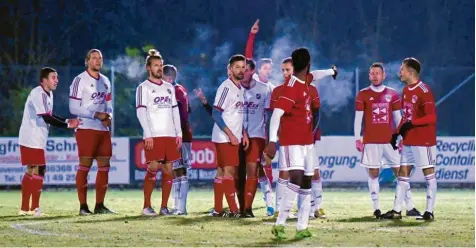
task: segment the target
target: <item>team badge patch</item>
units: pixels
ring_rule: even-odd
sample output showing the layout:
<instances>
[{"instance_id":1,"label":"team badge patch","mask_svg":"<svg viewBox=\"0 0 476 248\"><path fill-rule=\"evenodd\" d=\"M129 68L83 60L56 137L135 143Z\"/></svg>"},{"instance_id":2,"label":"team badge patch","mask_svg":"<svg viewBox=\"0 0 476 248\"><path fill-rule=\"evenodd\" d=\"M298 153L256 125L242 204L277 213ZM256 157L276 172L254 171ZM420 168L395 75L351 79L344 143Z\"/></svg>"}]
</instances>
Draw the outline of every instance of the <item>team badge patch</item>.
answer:
<instances>
[{"instance_id":1,"label":"team badge patch","mask_svg":"<svg viewBox=\"0 0 476 248\"><path fill-rule=\"evenodd\" d=\"M167 91L170 95L171 94L171 90L169 89L167 89Z\"/></svg>"},{"instance_id":2,"label":"team badge patch","mask_svg":"<svg viewBox=\"0 0 476 248\"><path fill-rule=\"evenodd\" d=\"M412 98L412 103L416 103L418 99L419 98L415 95L413 95Z\"/></svg>"},{"instance_id":3,"label":"team badge patch","mask_svg":"<svg viewBox=\"0 0 476 248\"><path fill-rule=\"evenodd\" d=\"M261 98L261 95L260 94L256 94L256 98L259 99Z\"/></svg>"},{"instance_id":4,"label":"team badge patch","mask_svg":"<svg viewBox=\"0 0 476 248\"><path fill-rule=\"evenodd\" d=\"M387 94L386 96L385 94L385 99L388 103L389 101L390 103L392 96Z\"/></svg>"}]
</instances>

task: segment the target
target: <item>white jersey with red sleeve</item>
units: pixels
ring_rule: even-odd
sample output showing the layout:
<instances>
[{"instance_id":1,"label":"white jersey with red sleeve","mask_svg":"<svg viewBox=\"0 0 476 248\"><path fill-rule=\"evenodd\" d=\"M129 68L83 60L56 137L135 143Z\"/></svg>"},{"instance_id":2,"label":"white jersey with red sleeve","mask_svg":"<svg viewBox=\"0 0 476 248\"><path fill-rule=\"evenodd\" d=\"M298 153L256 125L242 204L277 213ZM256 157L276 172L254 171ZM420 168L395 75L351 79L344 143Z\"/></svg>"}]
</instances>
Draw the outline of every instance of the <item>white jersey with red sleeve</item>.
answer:
<instances>
[{"instance_id":1,"label":"white jersey with red sleeve","mask_svg":"<svg viewBox=\"0 0 476 248\"><path fill-rule=\"evenodd\" d=\"M71 111L71 104L74 103L73 100L79 101L81 110L75 112L70 111L73 115L77 115L77 112L82 113L78 117L80 121L79 129L87 129L103 131L107 131L110 129L103 126L100 120L94 118L95 112L102 112L112 114L111 99L111 84L108 78L100 73L98 79L89 74L87 70L77 76L73 81L70 87L70 109Z\"/></svg>"},{"instance_id":2,"label":"white jersey with red sleeve","mask_svg":"<svg viewBox=\"0 0 476 248\"><path fill-rule=\"evenodd\" d=\"M145 80L136 88L136 108L146 108L146 120L147 124L141 126L150 130L144 130L144 138L157 137L182 137L180 118L174 117L174 115L178 114L178 106L175 94L175 89L173 85L163 80L159 83L156 83L149 80ZM176 123L175 118L177 118L179 123Z\"/></svg>"},{"instance_id":3,"label":"white jersey with red sleeve","mask_svg":"<svg viewBox=\"0 0 476 248\"><path fill-rule=\"evenodd\" d=\"M436 107L433 94L428 85L422 82L420 82L415 85L406 86L403 91L403 102L402 106L403 112L402 121L412 120L414 127L407 131L406 135L403 138L403 145L412 146L432 146L436 145L436 125L435 123L419 125L419 121L423 118L432 115L436 120Z\"/></svg>"},{"instance_id":4,"label":"white jersey with red sleeve","mask_svg":"<svg viewBox=\"0 0 476 248\"><path fill-rule=\"evenodd\" d=\"M242 85L237 85L230 79L226 79L219 87L217 91L214 103L214 108L215 108L222 112L222 117L225 124L235 136L237 138L241 141L243 128L244 120L244 109L243 105L244 99L244 91ZM216 143L225 143L230 142L229 138L224 131L220 129L216 122L213 127L212 134L212 141Z\"/></svg>"},{"instance_id":5,"label":"white jersey with red sleeve","mask_svg":"<svg viewBox=\"0 0 476 248\"><path fill-rule=\"evenodd\" d=\"M265 115L266 117L266 112L270 107L270 101L272 90L268 85L270 83L263 83L253 80L252 81L248 89L244 87L244 96L245 118L245 127L247 131L250 138L266 138L266 122Z\"/></svg>"},{"instance_id":6,"label":"white jersey with red sleeve","mask_svg":"<svg viewBox=\"0 0 476 248\"><path fill-rule=\"evenodd\" d=\"M36 86L30 93L27 98L23 112L23 116L19 132L19 144L26 147L40 149L45 149L49 131L49 125L43 120L42 115L50 115L53 111L53 92L47 92L40 86Z\"/></svg>"}]
</instances>

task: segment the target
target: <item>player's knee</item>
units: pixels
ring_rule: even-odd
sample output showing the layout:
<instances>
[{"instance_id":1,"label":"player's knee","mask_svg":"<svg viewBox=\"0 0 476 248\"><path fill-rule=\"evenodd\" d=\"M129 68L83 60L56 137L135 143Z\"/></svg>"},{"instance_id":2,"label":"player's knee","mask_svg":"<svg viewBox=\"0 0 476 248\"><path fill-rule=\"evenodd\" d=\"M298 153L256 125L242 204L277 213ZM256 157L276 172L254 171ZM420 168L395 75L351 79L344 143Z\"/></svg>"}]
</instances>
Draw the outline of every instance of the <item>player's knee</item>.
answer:
<instances>
[{"instance_id":1,"label":"player's knee","mask_svg":"<svg viewBox=\"0 0 476 248\"><path fill-rule=\"evenodd\" d=\"M93 158L85 158L81 157L83 158L79 158L80 165L83 166L87 167L91 167L93 163Z\"/></svg>"},{"instance_id":2,"label":"player's knee","mask_svg":"<svg viewBox=\"0 0 476 248\"><path fill-rule=\"evenodd\" d=\"M304 171L300 170L292 170L290 171L289 172L289 182L296 185L301 185L303 180L304 175Z\"/></svg>"},{"instance_id":3,"label":"player's knee","mask_svg":"<svg viewBox=\"0 0 476 248\"><path fill-rule=\"evenodd\" d=\"M312 176L312 180L319 181L320 179L320 171L321 170L317 169L314 171L314 175Z\"/></svg>"},{"instance_id":4,"label":"player's knee","mask_svg":"<svg viewBox=\"0 0 476 248\"><path fill-rule=\"evenodd\" d=\"M153 162L149 162L148 165L148 169L152 171L158 171L159 167L159 163L156 161L151 161Z\"/></svg>"},{"instance_id":5,"label":"player's knee","mask_svg":"<svg viewBox=\"0 0 476 248\"><path fill-rule=\"evenodd\" d=\"M403 177L408 177L411 171L411 170L410 166L402 166L399 168L398 175L398 176Z\"/></svg>"},{"instance_id":6,"label":"player's knee","mask_svg":"<svg viewBox=\"0 0 476 248\"><path fill-rule=\"evenodd\" d=\"M109 167L110 165L110 158L100 158L96 159L98 167Z\"/></svg>"},{"instance_id":7,"label":"player's knee","mask_svg":"<svg viewBox=\"0 0 476 248\"><path fill-rule=\"evenodd\" d=\"M162 165L162 173L165 174L172 176L173 172L172 163L166 163L160 162L158 163Z\"/></svg>"},{"instance_id":8,"label":"player's knee","mask_svg":"<svg viewBox=\"0 0 476 248\"><path fill-rule=\"evenodd\" d=\"M225 166L223 170L224 170L224 176L232 177L236 176L235 175L236 168L232 166Z\"/></svg>"},{"instance_id":9,"label":"player's knee","mask_svg":"<svg viewBox=\"0 0 476 248\"><path fill-rule=\"evenodd\" d=\"M370 168L368 171L370 179L371 178L378 178L379 176L379 171L380 173L379 169L374 168Z\"/></svg>"},{"instance_id":10,"label":"player's knee","mask_svg":"<svg viewBox=\"0 0 476 248\"><path fill-rule=\"evenodd\" d=\"M44 176L46 172L46 166L37 166L37 173L34 173L42 177L44 177Z\"/></svg>"},{"instance_id":11,"label":"player's knee","mask_svg":"<svg viewBox=\"0 0 476 248\"><path fill-rule=\"evenodd\" d=\"M431 167L423 169L423 172L424 176L430 175L435 173L434 168L435 167Z\"/></svg>"},{"instance_id":12,"label":"player's knee","mask_svg":"<svg viewBox=\"0 0 476 248\"><path fill-rule=\"evenodd\" d=\"M286 180L290 179L289 178L289 174L288 171L280 171L279 174L279 178Z\"/></svg>"},{"instance_id":13,"label":"player's knee","mask_svg":"<svg viewBox=\"0 0 476 248\"><path fill-rule=\"evenodd\" d=\"M26 172L28 175L32 175L34 170L34 167L36 166L27 166Z\"/></svg>"}]
</instances>

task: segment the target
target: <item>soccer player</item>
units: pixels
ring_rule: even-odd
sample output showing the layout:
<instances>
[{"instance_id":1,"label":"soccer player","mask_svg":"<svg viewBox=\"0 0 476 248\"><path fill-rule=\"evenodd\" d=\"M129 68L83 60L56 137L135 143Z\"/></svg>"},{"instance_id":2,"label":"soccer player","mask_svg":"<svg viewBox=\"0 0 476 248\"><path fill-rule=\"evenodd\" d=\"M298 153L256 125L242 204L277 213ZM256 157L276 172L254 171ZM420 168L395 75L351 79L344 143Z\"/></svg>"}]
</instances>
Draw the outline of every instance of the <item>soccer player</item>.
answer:
<instances>
[{"instance_id":1,"label":"soccer player","mask_svg":"<svg viewBox=\"0 0 476 248\"><path fill-rule=\"evenodd\" d=\"M247 59L246 64L246 68L244 78L241 83L244 89L245 125L249 138L250 145L245 154L246 160L246 173L245 196L244 217L254 217L252 210L252 204L256 192L258 180L258 166L262 162L261 159L266 143L266 129L268 117L268 112L272 90L269 86L271 85L254 80L252 77L255 71L255 62L251 59ZM274 213L272 195L265 198L270 202L267 202L267 212L268 216L272 216ZM269 194L271 194L271 188L269 188ZM268 180L265 176L263 180Z\"/></svg>"},{"instance_id":2,"label":"soccer player","mask_svg":"<svg viewBox=\"0 0 476 248\"><path fill-rule=\"evenodd\" d=\"M45 149L49 131L49 127L52 126L63 128L76 128L80 121L76 119L69 120L53 114L53 92L57 87L59 81L57 71L52 68L46 67L41 69L40 74L40 85L34 88L29 94L25 104L22 121L19 132L19 140L21 159L22 165L27 166L27 170L22 178L21 187L22 200L19 215L28 215L41 216L40 204L40 200L46 168Z\"/></svg>"},{"instance_id":3,"label":"soccer player","mask_svg":"<svg viewBox=\"0 0 476 248\"><path fill-rule=\"evenodd\" d=\"M323 70L315 70L308 74L306 83L308 83L310 88L310 92L312 95L312 104L315 123L318 128L315 132L315 140L314 149L316 153L315 166L314 174L312 180L312 190L311 211L312 217L318 217L325 218L325 214L323 209L319 207L322 202L322 181L320 180L319 165L317 156L319 150L318 146L320 138L320 127L319 123L320 119L319 115L320 111L320 101L317 89L311 82L319 80L327 76L331 76L335 79L338 73L337 69L334 65L331 69ZM285 192L289 178L287 168L279 167L279 176L275 191L276 191L276 210L279 210L280 204L282 198L283 192ZM290 57L283 60L281 64L283 78L285 79L293 74L292 58ZM274 105L280 96L283 85L279 85L272 92L270 108L272 112ZM279 216L279 211L276 211L275 217ZM298 200L298 209L301 202Z\"/></svg>"},{"instance_id":4,"label":"soccer player","mask_svg":"<svg viewBox=\"0 0 476 248\"><path fill-rule=\"evenodd\" d=\"M298 48L292 52L292 60L294 71L293 75L285 80L280 96L274 107L270 123L269 142L267 149L267 156L272 159L275 155L276 151L276 144L279 130L279 137L280 143L279 152L279 156L286 159L280 159L281 166L289 168L289 181L280 206L279 213L275 226L272 229L272 233L279 239L284 239L284 225L289 215L295 199L297 195L303 200L299 210L297 228L296 238L304 238L312 236L307 228L310 214L311 194L311 179L314 173L313 130L312 119L311 100L309 88L306 82L307 76L309 72L311 58L309 52L306 48Z\"/></svg>"},{"instance_id":5,"label":"soccer player","mask_svg":"<svg viewBox=\"0 0 476 248\"><path fill-rule=\"evenodd\" d=\"M103 56L99 49L91 49L87 54L85 59L86 71L78 75L73 81L70 87L69 108L71 114L78 116L80 123L76 131L76 139L78 147L79 165L76 177L76 184L80 206L79 215L89 215L93 213L88 209L87 198L87 178L94 159L96 159L98 170L95 184L96 194L96 204L94 210L94 214L114 214L115 212L109 209L104 206L104 201L108 185L108 180L110 165L110 158L112 155L112 146L110 129L113 109L111 99L111 84L108 78L100 73L103 63Z\"/></svg>"},{"instance_id":6,"label":"soccer player","mask_svg":"<svg viewBox=\"0 0 476 248\"><path fill-rule=\"evenodd\" d=\"M411 164L421 168L427 182L426 200L426 210L422 216L418 216L417 220L434 220L434 209L437 187L435 172L436 156L436 120L437 118L434 97L428 85L420 81L421 64L416 58L406 58L403 62L400 68L400 74L401 80L407 84L403 91L403 99L402 103L403 115L402 119L396 131L392 136L390 143L396 151L397 147L396 143L399 135L403 136L403 147L401 153L401 166L399 171L394 203L393 209L382 215L381 218L388 219L402 219L401 210L405 195L409 187L409 177L411 169Z\"/></svg>"},{"instance_id":7,"label":"soccer player","mask_svg":"<svg viewBox=\"0 0 476 248\"><path fill-rule=\"evenodd\" d=\"M384 67L382 63L375 63L370 66L369 78L371 85L361 90L356 97L355 104L356 111L354 125L354 132L356 147L357 151L362 152L362 157L360 165L366 168L369 176L368 181L368 186L373 206L373 215L379 218L381 214L379 199L379 173L382 166L390 166L397 177L400 166L400 160L398 151L395 151L388 142L391 138L393 132L400 122L401 118L401 102L397 92L393 89L384 85L385 75ZM420 216L419 211L415 209L410 188L409 186L405 194L405 199L407 211L407 216ZM364 120L364 129L363 142L361 139L361 131L363 118ZM393 125L395 122L395 129Z\"/></svg>"},{"instance_id":8,"label":"soccer player","mask_svg":"<svg viewBox=\"0 0 476 248\"><path fill-rule=\"evenodd\" d=\"M178 215L187 215L186 206L189 184L187 176L187 170L190 166L192 146L192 132L189 121L189 113L191 113L191 109L188 94L186 88L182 85L176 83L177 71L176 67L172 65L165 65L163 68L163 79L173 85L175 89L175 95L177 100L178 108L180 115L180 119L182 135L181 159L174 163L173 164L173 175L174 177L172 187L174 202L174 208L175 210L173 214Z\"/></svg>"},{"instance_id":9,"label":"soccer player","mask_svg":"<svg viewBox=\"0 0 476 248\"><path fill-rule=\"evenodd\" d=\"M160 167L162 172L162 200L160 214L165 215L171 214L167 206L172 186L172 164L180 160L180 151L182 144L182 132L179 111L175 93L175 89L173 85L163 80L163 59L159 52L154 49L150 49L146 58L146 68L150 77L137 87L136 94L136 99L137 117L143 129L145 155L148 166L144 181L144 202L142 214L148 216L156 216L157 214L151 204L151 196L155 186L156 175Z\"/></svg>"},{"instance_id":10,"label":"soccer player","mask_svg":"<svg viewBox=\"0 0 476 248\"><path fill-rule=\"evenodd\" d=\"M239 147L241 139L246 151L248 147L248 138L246 131L243 127L243 115L244 111L243 104L243 90L240 83L244 76L246 60L244 56L240 55L234 55L229 59L229 64L231 72L231 77L225 80L219 87L216 94L212 116L215 122L212 133L212 141L215 143L218 166L223 168L224 173L222 178L216 178L222 182L218 183L215 179L215 187L221 187L215 190L215 205L212 216L223 216L223 206L217 199L224 193L230 209L226 216L234 218L240 216L239 210L235 198L235 179L236 169L239 164Z\"/></svg>"}]
</instances>

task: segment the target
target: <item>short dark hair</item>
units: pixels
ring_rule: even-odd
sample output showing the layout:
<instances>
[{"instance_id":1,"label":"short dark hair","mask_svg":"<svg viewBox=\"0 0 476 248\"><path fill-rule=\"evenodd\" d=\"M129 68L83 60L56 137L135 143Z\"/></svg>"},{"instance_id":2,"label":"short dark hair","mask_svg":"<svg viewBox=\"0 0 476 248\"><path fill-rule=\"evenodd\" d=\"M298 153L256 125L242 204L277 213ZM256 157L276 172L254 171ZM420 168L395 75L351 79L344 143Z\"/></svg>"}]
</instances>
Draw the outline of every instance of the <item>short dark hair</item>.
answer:
<instances>
[{"instance_id":1,"label":"short dark hair","mask_svg":"<svg viewBox=\"0 0 476 248\"><path fill-rule=\"evenodd\" d=\"M404 64L408 67L413 69L418 73L416 74L420 74L421 70L421 65L419 61L415 58L413 57L409 57L411 58L406 58L403 60L403 64Z\"/></svg>"},{"instance_id":2,"label":"short dark hair","mask_svg":"<svg viewBox=\"0 0 476 248\"><path fill-rule=\"evenodd\" d=\"M54 72L58 72L56 70L50 67L45 67L40 70L40 81L41 83L42 79L48 79L50 73Z\"/></svg>"},{"instance_id":3,"label":"short dark hair","mask_svg":"<svg viewBox=\"0 0 476 248\"><path fill-rule=\"evenodd\" d=\"M272 64L272 59L268 58L263 58L259 60L258 63L258 67L260 70L262 66L266 64L271 64L272 66L273 62Z\"/></svg>"},{"instance_id":4,"label":"short dark hair","mask_svg":"<svg viewBox=\"0 0 476 248\"><path fill-rule=\"evenodd\" d=\"M166 76L173 76L171 77L176 78L177 74L177 70L176 67L170 64L168 64L163 66L163 74Z\"/></svg>"},{"instance_id":5,"label":"short dark hair","mask_svg":"<svg viewBox=\"0 0 476 248\"><path fill-rule=\"evenodd\" d=\"M246 65L247 65L249 66L251 70L255 70L256 66L255 61L252 59L246 59Z\"/></svg>"},{"instance_id":6,"label":"short dark hair","mask_svg":"<svg viewBox=\"0 0 476 248\"><path fill-rule=\"evenodd\" d=\"M383 71L381 72L385 72L385 70L383 64L384 63L378 62L373 63L370 67L370 69L375 68L379 68Z\"/></svg>"},{"instance_id":7,"label":"short dark hair","mask_svg":"<svg viewBox=\"0 0 476 248\"><path fill-rule=\"evenodd\" d=\"M295 50L294 50L291 57L292 57L292 60L295 73L296 72L300 72L305 69L309 65L310 61L310 54L307 48L299 48Z\"/></svg>"},{"instance_id":8,"label":"short dark hair","mask_svg":"<svg viewBox=\"0 0 476 248\"><path fill-rule=\"evenodd\" d=\"M292 58L290 57L285 58L282 62L282 64L288 63L292 63Z\"/></svg>"},{"instance_id":9,"label":"short dark hair","mask_svg":"<svg viewBox=\"0 0 476 248\"><path fill-rule=\"evenodd\" d=\"M235 62L240 61L245 61L246 63L246 59L245 56L244 56L240 54L238 54L231 56L231 58L229 60L229 65L232 66Z\"/></svg>"}]
</instances>

